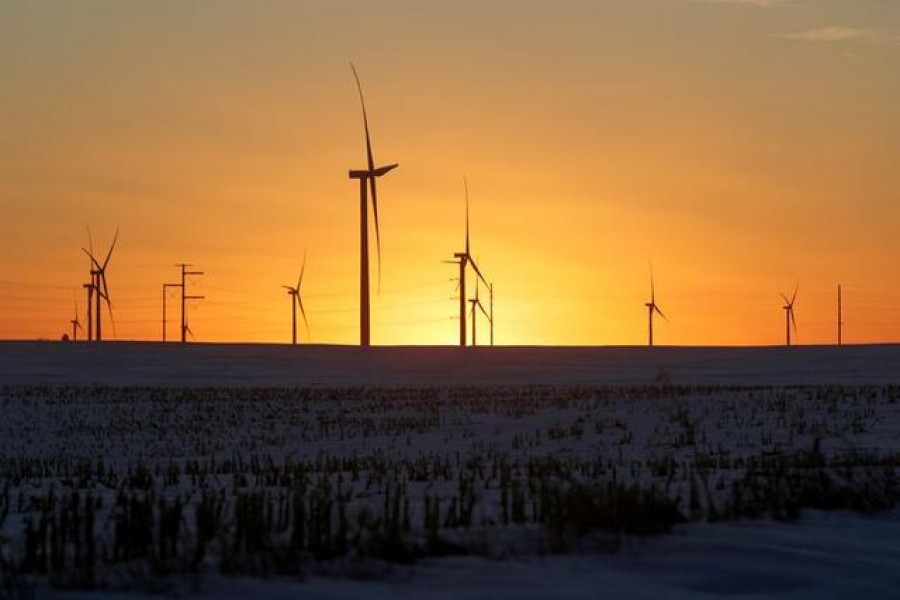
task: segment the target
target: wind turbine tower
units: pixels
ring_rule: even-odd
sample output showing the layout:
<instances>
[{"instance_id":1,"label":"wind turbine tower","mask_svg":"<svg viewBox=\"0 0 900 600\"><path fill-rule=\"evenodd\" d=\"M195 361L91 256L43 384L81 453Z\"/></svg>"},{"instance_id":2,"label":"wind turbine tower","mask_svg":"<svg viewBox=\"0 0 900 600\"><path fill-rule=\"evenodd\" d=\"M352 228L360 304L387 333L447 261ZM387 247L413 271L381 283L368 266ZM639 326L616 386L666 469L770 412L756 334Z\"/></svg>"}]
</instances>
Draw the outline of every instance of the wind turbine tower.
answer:
<instances>
[{"instance_id":1,"label":"wind turbine tower","mask_svg":"<svg viewBox=\"0 0 900 600\"><path fill-rule=\"evenodd\" d=\"M90 341L93 339L92 310L94 283L94 279L92 274L91 283L82 284L87 293L87 308L86 312L87 322L87 340Z\"/></svg>"},{"instance_id":2,"label":"wind turbine tower","mask_svg":"<svg viewBox=\"0 0 900 600\"><path fill-rule=\"evenodd\" d=\"M654 334L653 321L654 313L659 314L664 320L668 321L667 318L655 302L655 288L653 271L651 263L650 272L651 294L650 302L644 304L648 310L649 332L649 336L648 347L654 347Z\"/></svg>"},{"instance_id":3,"label":"wind turbine tower","mask_svg":"<svg viewBox=\"0 0 900 600\"><path fill-rule=\"evenodd\" d=\"M379 288L381 273L381 259L376 180L396 168L398 164L376 167L372 149L366 110L362 88L355 66L351 63L351 67L357 87L361 104L366 142L367 168L349 171L349 178L359 180L360 194L360 345L367 348L370 344L370 300L369 277L368 236L368 192L371 191L376 238L376 243L378 260Z\"/></svg>"},{"instance_id":4,"label":"wind turbine tower","mask_svg":"<svg viewBox=\"0 0 900 600\"><path fill-rule=\"evenodd\" d=\"M297 345L297 309L299 306L307 332L309 336L309 328L307 319L302 302L300 291L305 270L306 258L305 253L299 277L297 282L296 287L286 286L282 286L287 292L291 299L292 315L292 344Z\"/></svg>"}]
</instances>

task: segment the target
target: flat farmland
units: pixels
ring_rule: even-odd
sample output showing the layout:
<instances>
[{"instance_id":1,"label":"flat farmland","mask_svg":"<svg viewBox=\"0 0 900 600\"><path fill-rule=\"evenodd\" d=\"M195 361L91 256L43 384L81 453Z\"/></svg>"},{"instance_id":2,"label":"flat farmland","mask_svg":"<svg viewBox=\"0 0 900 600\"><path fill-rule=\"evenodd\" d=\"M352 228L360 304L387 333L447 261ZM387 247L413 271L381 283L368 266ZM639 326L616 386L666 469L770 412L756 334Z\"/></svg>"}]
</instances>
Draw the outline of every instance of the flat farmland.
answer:
<instances>
[{"instance_id":1,"label":"flat farmland","mask_svg":"<svg viewBox=\"0 0 900 600\"><path fill-rule=\"evenodd\" d=\"M892 347L797 349L805 362L779 348L744 352L721 349L534 349L378 349L368 354L345 348L99 346L4 344L0 403L0 517L4 587L9 593L146 592L193 589L222 596L222 581L238 581L245 593L284 593L289 585L330 598L372 579L384 594L411 593L450 568L462 568L477 598L476 573L490 572L499 582L510 567L540 559L551 579L577 564L620 565L609 574L626 596L634 581L621 572L622 555L651 557L678 539L713 566L689 586L659 583L673 594L725 585L711 576L736 568L735 556L710 552L709 540L726 531L731 541L762 541L783 523L796 523L794 543L810 551L804 522L843 538L829 547L835 553L863 539L846 539L847 523L895 524L900 456L900 386L891 382L897 350ZM585 573L572 584L588 598L611 579ZM890 581L886 568L872 577L842 583L852 592ZM796 592L795 586L773 586L767 593ZM654 571L649 557L634 577ZM786 579L807 581L802 567ZM801 585L813 598L818 581Z\"/></svg>"}]
</instances>

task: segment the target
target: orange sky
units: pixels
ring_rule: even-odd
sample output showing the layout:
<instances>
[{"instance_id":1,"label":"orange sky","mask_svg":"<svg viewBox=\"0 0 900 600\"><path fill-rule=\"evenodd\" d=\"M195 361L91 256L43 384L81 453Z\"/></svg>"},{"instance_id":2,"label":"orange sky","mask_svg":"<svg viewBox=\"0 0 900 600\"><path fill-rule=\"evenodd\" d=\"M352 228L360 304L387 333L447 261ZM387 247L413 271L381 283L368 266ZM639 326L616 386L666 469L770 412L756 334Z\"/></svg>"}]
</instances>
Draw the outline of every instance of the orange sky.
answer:
<instances>
[{"instance_id":1,"label":"orange sky","mask_svg":"<svg viewBox=\"0 0 900 600\"><path fill-rule=\"evenodd\" d=\"M784 321L779 294L800 283L796 312L801 343L833 342L836 284L844 283L846 339L852 342L900 341L900 279L895 274L900 188L900 4L873 0L705 0L418 2L148 2L11 0L0 5L0 270L0 338L58 338L68 327L76 297L84 322L87 227L100 251L120 226L120 240L107 272L119 339L159 339L162 283L178 279L174 263L188 261L207 273L190 291L208 298L191 304L190 324L199 341L289 341L291 304L281 285L295 283L305 249L309 258L303 294L315 343L354 343L358 338L358 189L346 170L365 166L363 129L349 62L356 62L366 91L376 160L401 166L379 182L383 262L382 292L372 296L374 344L443 344L457 341L454 268L441 262L462 248L464 174L470 186L473 254L496 287L496 342L503 344L645 344L649 260L655 264L658 303L671 320L656 327L660 344L782 344Z\"/></svg>"}]
</instances>

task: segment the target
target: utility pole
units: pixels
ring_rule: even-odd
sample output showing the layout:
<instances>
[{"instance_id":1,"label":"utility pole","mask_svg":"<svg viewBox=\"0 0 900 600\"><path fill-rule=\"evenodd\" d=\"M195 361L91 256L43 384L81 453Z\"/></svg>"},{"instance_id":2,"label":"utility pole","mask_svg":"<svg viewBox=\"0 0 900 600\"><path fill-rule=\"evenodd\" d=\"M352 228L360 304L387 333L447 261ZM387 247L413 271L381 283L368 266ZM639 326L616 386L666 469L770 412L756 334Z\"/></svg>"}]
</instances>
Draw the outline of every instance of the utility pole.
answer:
<instances>
[{"instance_id":1,"label":"utility pole","mask_svg":"<svg viewBox=\"0 0 900 600\"><path fill-rule=\"evenodd\" d=\"M838 346L842 346L842 329L843 325L842 314L842 288L840 284L838 286L838 300L837 298L838 306Z\"/></svg>"},{"instance_id":2,"label":"utility pole","mask_svg":"<svg viewBox=\"0 0 900 600\"><path fill-rule=\"evenodd\" d=\"M162 306L162 341L167 342L166 330L167 324L167 292L169 288L181 288L182 284L172 283L164 283L162 286L163 299Z\"/></svg>"},{"instance_id":3,"label":"utility pole","mask_svg":"<svg viewBox=\"0 0 900 600\"><path fill-rule=\"evenodd\" d=\"M494 301L493 290L493 284L488 284L489 294L489 301L490 323L490 345L494 347L494 316L493 305Z\"/></svg>"},{"instance_id":4,"label":"utility pole","mask_svg":"<svg viewBox=\"0 0 900 600\"><path fill-rule=\"evenodd\" d=\"M200 300L205 299L205 296L199 295L186 295L186 278L189 276L201 276L205 273L201 271L190 271L186 268L193 266L185 262L175 265L181 269L181 282L180 286L181 290L181 342L186 344L186 339L188 328L186 314L186 300Z\"/></svg>"}]
</instances>

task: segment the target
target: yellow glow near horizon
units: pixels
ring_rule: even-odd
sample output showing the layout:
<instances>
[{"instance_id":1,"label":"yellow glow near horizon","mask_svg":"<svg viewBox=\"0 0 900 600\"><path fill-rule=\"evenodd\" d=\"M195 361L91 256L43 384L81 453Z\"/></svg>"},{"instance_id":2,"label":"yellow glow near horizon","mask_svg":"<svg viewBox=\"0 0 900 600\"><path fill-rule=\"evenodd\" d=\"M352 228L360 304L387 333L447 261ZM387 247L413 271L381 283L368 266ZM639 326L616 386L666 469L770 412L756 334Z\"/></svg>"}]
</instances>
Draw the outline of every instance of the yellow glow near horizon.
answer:
<instances>
[{"instance_id":1,"label":"yellow glow near horizon","mask_svg":"<svg viewBox=\"0 0 900 600\"><path fill-rule=\"evenodd\" d=\"M282 285L295 283L305 250L309 262L302 292L312 338L300 326L300 342L355 343L358 338L358 189L346 170L365 166L362 122L348 60L356 61L366 94L376 160L401 166L378 182L384 269L380 294L372 242L372 337L375 344L456 344L458 323L451 258L463 243L463 175L470 183L473 253L496 288L496 341L500 344L645 344L649 260L655 265L658 302L670 320L656 327L658 344L782 344L785 335L780 295L800 285L796 311L800 343L834 342L836 284L844 284L846 342L900 341L900 281L892 277L895 232L900 224L899 112L900 5L872 2L783 3L769 8L671 0L602 3L466 1L445 6L394 0L375 7L363 1L189 5L178 2L121 3L91 0L77 4L12 1L0 7L0 63L4 72L0 142L0 270L0 338L53 338L67 331L76 301L84 323L87 225L101 253L118 225L122 234L108 271L118 339L159 340L163 282L177 282L176 262L191 262L206 273L190 290L208 299L189 303L190 324L199 341L289 342L290 304ZM858 35L831 41L816 33L823 23L858 27ZM168 337L177 338L178 301L171 292ZM488 340L488 324L479 321L479 341Z\"/></svg>"}]
</instances>

